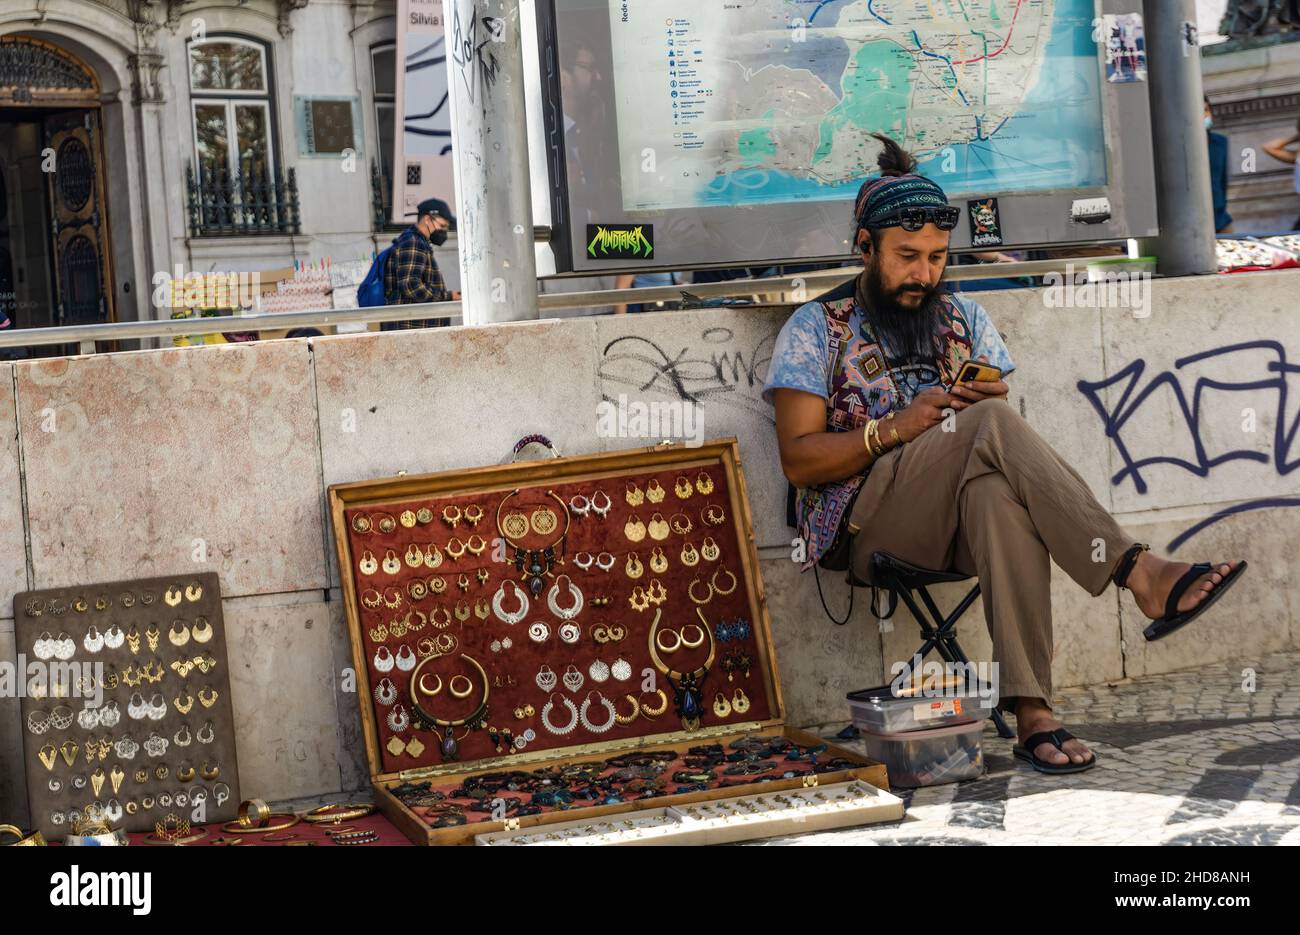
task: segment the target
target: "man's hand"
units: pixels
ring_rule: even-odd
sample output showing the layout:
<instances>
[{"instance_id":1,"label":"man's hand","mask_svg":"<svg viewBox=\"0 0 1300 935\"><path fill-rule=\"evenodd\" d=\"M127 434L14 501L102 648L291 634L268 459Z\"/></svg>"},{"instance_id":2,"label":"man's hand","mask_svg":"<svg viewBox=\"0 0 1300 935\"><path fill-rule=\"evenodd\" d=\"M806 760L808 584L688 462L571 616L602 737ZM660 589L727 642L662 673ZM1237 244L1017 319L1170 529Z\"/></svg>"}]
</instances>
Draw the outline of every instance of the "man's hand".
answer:
<instances>
[{"instance_id":1,"label":"man's hand","mask_svg":"<svg viewBox=\"0 0 1300 935\"><path fill-rule=\"evenodd\" d=\"M1008 393L1008 385L1002 380L994 381L970 381L955 384L951 392L954 402L954 408L960 410L984 399L1000 399L1005 401ZM987 355L982 355L976 360L988 364Z\"/></svg>"},{"instance_id":2,"label":"man's hand","mask_svg":"<svg viewBox=\"0 0 1300 935\"><path fill-rule=\"evenodd\" d=\"M895 415L893 423L902 441L906 443L914 440L926 431L941 422L947 409L961 407L968 404L962 403L940 387L930 387L919 392L910 405ZM882 428L882 440L888 436L887 428Z\"/></svg>"}]
</instances>

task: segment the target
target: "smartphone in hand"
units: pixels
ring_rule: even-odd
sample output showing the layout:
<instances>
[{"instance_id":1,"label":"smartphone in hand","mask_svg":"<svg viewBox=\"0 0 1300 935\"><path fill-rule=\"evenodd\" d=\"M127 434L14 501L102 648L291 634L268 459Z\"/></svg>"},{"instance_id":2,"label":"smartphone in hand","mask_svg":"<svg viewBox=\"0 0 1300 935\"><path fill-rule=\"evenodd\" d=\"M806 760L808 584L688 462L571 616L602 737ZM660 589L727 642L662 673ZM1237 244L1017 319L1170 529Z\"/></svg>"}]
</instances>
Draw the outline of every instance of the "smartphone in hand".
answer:
<instances>
[{"instance_id":1,"label":"smartphone in hand","mask_svg":"<svg viewBox=\"0 0 1300 935\"><path fill-rule=\"evenodd\" d=\"M958 383L964 383L968 381L999 381L1002 377L1002 371L998 368L982 361L974 360L966 360L958 367L956 379L946 388L950 393Z\"/></svg>"}]
</instances>

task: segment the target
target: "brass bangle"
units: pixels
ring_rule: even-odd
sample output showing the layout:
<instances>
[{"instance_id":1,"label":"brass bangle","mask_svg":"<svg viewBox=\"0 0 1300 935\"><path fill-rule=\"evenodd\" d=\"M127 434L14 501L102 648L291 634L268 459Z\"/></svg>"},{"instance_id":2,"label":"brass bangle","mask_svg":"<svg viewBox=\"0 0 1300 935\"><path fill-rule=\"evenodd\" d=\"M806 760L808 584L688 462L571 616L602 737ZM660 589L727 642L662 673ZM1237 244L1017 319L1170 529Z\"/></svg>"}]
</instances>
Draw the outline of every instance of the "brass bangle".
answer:
<instances>
[{"instance_id":1,"label":"brass bangle","mask_svg":"<svg viewBox=\"0 0 1300 935\"><path fill-rule=\"evenodd\" d=\"M160 839L150 835L142 839L142 842L146 844L163 846L167 845L180 846L186 845L205 838L208 834L207 829L203 829L198 832L182 838L170 839Z\"/></svg>"},{"instance_id":2,"label":"brass bangle","mask_svg":"<svg viewBox=\"0 0 1300 935\"><path fill-rule=\"evenodd\" d=\"M863 443L866 450L874 457L875 453L872 448L871 443L871 432L876 420L870 418L865 424L863 428Z\"/></svg>"},{"instance_id":3,"label":"brass bangle","mask_svg":"<svg viewBox=\"0 0 1300 935\"><path fill-rule=\"evenodd\" d=\"M263 827L250 828L240 826L238 821L225 823L221 826L221 830L226 833L237 834L260 833L267 833L284 830L297 824L301 821L299 816L287 813L274 813L269 816L269 820L282 819L288 819L276 824L269 824Z\"/></svg>"},{"instance_id":4,"label":"brass bangle","mask_svg":"<svg viewBox=\"0 0 1300 935\"><path fill-rule=\"evenodd\" d=\"M302 816L303 820L310 824L335 824L368 816L373 813L375 809L374 805L358 804L349 804L345 805L329 805L310 810Z\"/></svg>"},{"instance_id":5,"label":"brass bangle","mask_svg":"<svg viewBox=\"0 0 1300 935\"><path fill-rule=\"evenodd\" d=\"M29 835L16 826L8 824L0 825L0 833L12 834L17 840L7 842L1 846L47 846L45 841L39 830L34 830Z\"/></svg>"},{"instance_id":6,"label":"brass bangle","mask_svg":"<svg viewBox=\"0 0 1300 935\"><path fill-rule=\"evenodd\" d=\"M299 835L296 833L291 833L287 834L283 834L269 835L261 840L274 843L281 843L297 839Z\"/></svg>"},{"instance_id":7,"label":"brass bangle","mask_svg":"<svg viewBox=\"0 0 1300 935\"><path fill-rule=\"evenodd\" d=\"M902 442L901 438L895 425L894 418L895 413L891 410L886 417L886 420L889 424L891 441L893 442L895 447L901 446Z\"/></svg>"},{"instance_id":8,"label":"brass bangle","mask_svg":"<svg viewBox=\"0 0 1300 935\"><path fill-rule=\"evenodd\" d=\"M269 805L263 800L255 798L241 803L238 809L238 823L241 828L262 828L269 823L271 812Z\"/></svg>"}]
</instances>

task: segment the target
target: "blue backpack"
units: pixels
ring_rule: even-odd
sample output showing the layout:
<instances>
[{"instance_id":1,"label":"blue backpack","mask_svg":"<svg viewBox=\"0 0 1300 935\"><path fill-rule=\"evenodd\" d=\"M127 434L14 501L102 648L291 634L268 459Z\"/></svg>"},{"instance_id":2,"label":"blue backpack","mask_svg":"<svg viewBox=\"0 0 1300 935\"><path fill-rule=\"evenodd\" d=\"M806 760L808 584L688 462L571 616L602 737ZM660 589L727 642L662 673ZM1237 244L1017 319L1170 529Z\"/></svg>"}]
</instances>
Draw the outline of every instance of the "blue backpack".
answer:
<instances>
[{"instance_id":1,"label":"blue backpack","mask_svg":"<svg viewBox=\"0 0 1300 935\"><path fill-rule=\"evenodd\" d=\"M380 307L389 304L386 297L384 282L387 262L392 251L398 241L396 241L378 254L367 274L357 289L357 299L359 307Z\"/></svg>"}]
</instances>

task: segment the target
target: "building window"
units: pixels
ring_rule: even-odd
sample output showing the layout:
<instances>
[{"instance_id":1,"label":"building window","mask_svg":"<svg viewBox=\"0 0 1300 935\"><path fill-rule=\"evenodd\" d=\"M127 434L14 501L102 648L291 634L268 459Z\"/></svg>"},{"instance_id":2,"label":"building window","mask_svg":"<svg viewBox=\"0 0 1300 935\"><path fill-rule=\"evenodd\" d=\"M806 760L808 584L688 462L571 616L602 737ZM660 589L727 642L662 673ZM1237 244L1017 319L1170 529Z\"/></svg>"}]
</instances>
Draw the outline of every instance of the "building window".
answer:
<instances>
[{"instance_id":1,"label":"building window","mask_svg":"<svg viewBox=\"0 0 1300 935\"><path fill-rule=\"evenodd\" d=\"M283 232L296 227L296 187L291 169L287 184L276 160L273 99L269 48L256 40L223 35L189 43L189 71L197 177L190 180L191 226L197 228L197 234Z\"/></svg>"},{"instance_id":2,"label":"building window","mask_svg":"<svg viewBox=\"0 0 1300 935\"><path fill-rule=\"evenodd\" d=\"M370 50L373 94L378 138L376 147L379 157L375 183L376 221L382 227L390 216L393 193L392 171L395 127L396 87L395 43L390 41L373 45Z\"/></svg>"}]
</instances>

